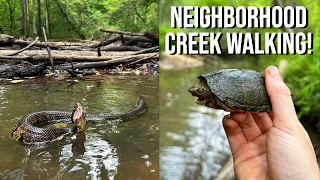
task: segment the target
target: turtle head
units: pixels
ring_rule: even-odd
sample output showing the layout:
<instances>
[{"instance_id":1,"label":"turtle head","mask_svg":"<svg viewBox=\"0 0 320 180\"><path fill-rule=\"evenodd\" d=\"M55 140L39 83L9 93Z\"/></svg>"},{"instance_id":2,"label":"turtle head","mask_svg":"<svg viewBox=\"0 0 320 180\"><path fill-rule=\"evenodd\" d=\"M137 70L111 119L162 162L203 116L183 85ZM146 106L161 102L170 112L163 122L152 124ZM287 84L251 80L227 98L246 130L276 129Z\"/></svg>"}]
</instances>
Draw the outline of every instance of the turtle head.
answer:
<instances>
[{"instance_id":1,"label":"turtle head","mask_svg":"<svg viewBox=\"0 0 320 180\"><path fill-rule=\"evenodd\" d=\"M73 123L77 124L78 128L78 131L82 131L84 129L85 123L86 114L84 109L81 105L80 103L76 103L73 110L71 118Z\"/></svg>"},{"instance_id":2,"label":"turtle head","mask_svg":"<svg viewBox=\"0 0 320 180\"><path fill-rule=\"evenodd\" d=\"M189 90L190 93L194 96L198 97L198 99L196 101L197 104L201 104L205 105L209 100L210 102L211 92L205 81L200 81L192 86Z\"/></svg>"}]
</instances>

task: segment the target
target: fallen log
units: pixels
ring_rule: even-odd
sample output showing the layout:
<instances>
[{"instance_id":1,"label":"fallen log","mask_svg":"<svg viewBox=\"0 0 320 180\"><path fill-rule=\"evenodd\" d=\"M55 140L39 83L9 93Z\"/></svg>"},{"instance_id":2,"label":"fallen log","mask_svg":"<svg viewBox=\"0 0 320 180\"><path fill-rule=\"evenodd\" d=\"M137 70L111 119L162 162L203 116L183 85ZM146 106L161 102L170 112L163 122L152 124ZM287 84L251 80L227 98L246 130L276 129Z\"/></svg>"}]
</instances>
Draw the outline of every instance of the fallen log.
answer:
<instances>
[{"instance_id":1,"label":"fallen log","mask_svg":"<svg viewBox=\"0 0 320 180\"><path fill-rule=\"evenodd\" d=\"M119 40L121 40L121 36L120 36L113 38L99 43L99 44L93 46L94 48L103 47L101 46L106 46Z\"/></svg>"},{"instance_id":2,"label":"fallen log","mask_svg":"<svg viewBox=\"0 0 320 180\"><path fill-rule=\"evenodd\" d=\"M15 41L15 40L14 36L12 36L5 34L0 34L0 46L12 46L14 41Z\"/></svg>"},{"instance_id":3,"label":"fallen log","mask_svg":"<svg viewBox=\"0 0 320 180\"><path fill-rule=\"evenodd\" d=\"M32 56L12 56L0 55L0 60L21 60L19 61L23 60L27 60L32 59Z\"/></svg>"},{"instance_id":4,"label":"fallen log","mask_svg":"<svg viewBox=\"0 0 320 180\"><path fill-rule=\"evenodd\" d=\"M15 44L22 46L27 46L31 44L33 42L29 41L20 40L16 40L12 43ZM45 43L41 43L40 41L40 43L36 43L32 46L43 48L47 48L46 47ZM57 50L61 48L61 46L51 45L47 45L51 48L49 49Z\"/></svg>"},{"instance_id":5,"label":"fallen log","mask_svg":"<svg viewBox=\"0 0 320 180\"><path fill-rule=\"evenodd\" d=\"M132 66L136 64L139 64L140 62L140 64L143 63L144 63L148 60L152 58L153 57L144 57L146 58L139 59L135 61L129 63L125 66ZM159 58L158 54L153 55L156 57L157 55Z\"/></svg>"},{"instance_id":6,"label":"fallen log","mask_svg":"<svg viewBox=\"0 0 320 180\"><path fill-rule=\"evenodd\" d=\"M124 36L124 40L127 41L124 43L129 45L137 42L148 42L152 43L153 41L153 40L143 36Z\"/></svg>"},{"instance_id":7,"label":"fallen log","mask_svg":"<svg viewBox=\"0 0 320 180\"><path fill-rule=\"evenodd\" d=\"M140 51L144 49L142 48L141 48L133 46L109 46L111 47L106 47L101 49L101 51Z\"/></svg>"},{"instance_id":8,"label":"fallen log","mask_svg":"<svg viewBox=\"0 0 320 180\"><path fill-rule=\"evenodd\" d=\"M109 45L110 44L121 40L122 44L127 45L133 45L134 43L141 42L154 43L154 41L153 40L143 36L121 36L123 35L110 39L109 39L98 44L94 46L92 46L90 47L96 48Z\"/></svg>"},{"instance_id":9,"label":"fallen log","mask_svg":"<svg viewBox=\"0 0 320 180\"><path fill-rule=\"evenodd\" d=\"M60 43L64 43L62 42L58 43L58 42L51 43L53 42L48 42L48 46L51 50L73 50L78 51L91 50L96 46L98 45L94 44L93 44L76 47L77 46L67 46ZM45 43L39 42L34 43L34 41L17 40L13 40L12 43L10 40L10 43L6 42L5 45L7 46L18 45L22 47L27 47L33 45L31 46L42 48L46 48L47 46L46 47ZM1 39L0 41L0 46L4 45L2 44L1 43Z\"/></svg>"},{"instance_id":10,"label":"fallen log","mask_svg":"<svg viewBox=\"0 0 320 180\"><path fill-rule=\"evenodd\" d=\"M35 37L37 38L31 43L27 46L20 50L16 52L5 55L7 56L11 56L16 55L28 49L38 41L39 37Z\"/></svg>"},{"instance_id":11,"label":"fallen log","mask_svg":"<svg viewBox=\"0 0 320 180\"><path fill-rule=\"evenodd\" d=\"M83 69L100 68L104 68L121 64L125 64L130 63L136 61L140 59L144 59L144 62L148 61L146 60L159 59L158 53L150 53L148 54L144 54L136 55L114 59L107 61L95 62L85 63L81 63L75 64L74 63L73 68L78 69ZM73 67L70 65L66 65L68 66L62 66L62 69L70 69Z\"/></svg>"},{"instance_id":12,"label":"fallen log","mask_svg":"<svg viewBox=\"0 0 320 180\"><path fill-rule=\"evenodd\" d=\"M127 32L116 30L102 29L100 29L101 32L114 33L122 35L138 36L145 36L143 34L139 33Z\"/></svg>"},{"instance_id":13,"label":"fallen log","mask_svg":"<svg viewBox=\"0 0 320 180\"><path fill-rule=\"evenodd\" d=\"M147 32L143 34L145 35L144 36L154 41L154 42L159 44L159 34L152 33L148 32Z\"/></svg>"},{"instance_id":14,"label":"fallen log","mask_svg":"<svg viewBox=\"0 0 320 180\"><path fill-rule=\"evenodd\" d=\"M141 50L137 52L133 53L132 54L132 55L136 55L146 53L158 52L159 50L159 46L154 46L156 47L153 47Z\"/></svg>"},{"instance_id":15,"label":"fallen log","mask_svg":"<svg viewBox=\"0 0 320 180\"><path fill-rule=\"evenodd\" d=\"M39 65L33 65L32 63L28 62L22 62L21 64L15 65L3 64L5 65L0 65L0 77L3 78L7 78L22 77L39 75L43 75L44 73L45 68L43 64Z\"/></svg>"},{"instance_id":16,"label":"fallen log","mask_svg":"<svg viewBox=\"0 0 320 180\"><path fill-rule=\"evenodd\" d=\"M122 56L90 56L72 55L52 55L52 58L56 60L57 61L75 61L73 62L82 61L105 61L121 57ZM41 55L23 56L1 56L0 54L0 60L6 60L10 59L13 60L17 60L22 61L20 60L29 61L48 61L49 59L47 55Z\"/></svg>"}]
</instances>

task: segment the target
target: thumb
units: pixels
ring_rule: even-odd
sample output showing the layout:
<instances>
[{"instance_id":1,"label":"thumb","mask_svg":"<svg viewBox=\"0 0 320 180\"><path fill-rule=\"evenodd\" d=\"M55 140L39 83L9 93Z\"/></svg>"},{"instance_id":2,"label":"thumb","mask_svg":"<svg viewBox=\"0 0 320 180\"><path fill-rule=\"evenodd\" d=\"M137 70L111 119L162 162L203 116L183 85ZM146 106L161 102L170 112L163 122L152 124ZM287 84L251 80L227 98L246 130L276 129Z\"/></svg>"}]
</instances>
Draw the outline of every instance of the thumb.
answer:
<instances>
[{"instance_id":1,"label":"thumb","mask_svg":"<svg viewBox=\"0 0 320 180\"><path fill-rule=\"evenodd\" d=\"M278 70L275 66L269 66L265 71L265 81L268 95L269 95L272 106L272 112L274 117L274 121L278 120L284 122L280 123L289 124L294 123L294 121L298 121L295 110L291 95L290 89L284 83Z\"/></svg>"}]
</instances>

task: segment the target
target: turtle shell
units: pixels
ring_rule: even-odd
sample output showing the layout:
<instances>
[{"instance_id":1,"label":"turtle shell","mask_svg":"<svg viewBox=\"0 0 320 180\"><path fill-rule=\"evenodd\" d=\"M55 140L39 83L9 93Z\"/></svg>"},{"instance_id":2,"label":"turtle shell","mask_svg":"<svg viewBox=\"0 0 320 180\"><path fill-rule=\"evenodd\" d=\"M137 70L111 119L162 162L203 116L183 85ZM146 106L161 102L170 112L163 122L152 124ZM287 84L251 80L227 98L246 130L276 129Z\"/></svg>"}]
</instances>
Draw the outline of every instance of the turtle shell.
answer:
<instances>
[{"instance_id":1,"label":"turtle shell","mask_svg":"<svg viewBox=\"0 0 320 180\"><path fill-rule=\"evenodd\" d=\"M270 100L267 93L265 83L264 76L260 73L256 71L252 70L242 69L225 69L217 72L209 73L198 77L200 81L205 80L213 95L220 101L224 104L232 108L240 111L253 112L260 112L271 111L271 107Z\"/></svg>"}]
</instances>

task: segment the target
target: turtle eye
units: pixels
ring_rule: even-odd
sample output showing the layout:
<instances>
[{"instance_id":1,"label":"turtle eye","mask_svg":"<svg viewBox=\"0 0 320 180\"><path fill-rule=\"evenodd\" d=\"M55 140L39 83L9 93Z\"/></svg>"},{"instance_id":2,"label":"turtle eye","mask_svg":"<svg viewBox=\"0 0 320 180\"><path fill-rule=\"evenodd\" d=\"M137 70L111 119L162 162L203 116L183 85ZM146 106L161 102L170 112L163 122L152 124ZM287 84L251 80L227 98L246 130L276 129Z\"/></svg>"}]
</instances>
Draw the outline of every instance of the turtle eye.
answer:
<instances>
[{"instance_id":1,"label":"turtle eye","mask_svg":"<svg viewBox=\"0 0 320 180\"><path fill-rule=\"evenodd\" d=\"M199 88L201 89L198 89L199 94L200 93L203 93L203 89Z\"/></svg>"}]
</instances>

